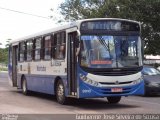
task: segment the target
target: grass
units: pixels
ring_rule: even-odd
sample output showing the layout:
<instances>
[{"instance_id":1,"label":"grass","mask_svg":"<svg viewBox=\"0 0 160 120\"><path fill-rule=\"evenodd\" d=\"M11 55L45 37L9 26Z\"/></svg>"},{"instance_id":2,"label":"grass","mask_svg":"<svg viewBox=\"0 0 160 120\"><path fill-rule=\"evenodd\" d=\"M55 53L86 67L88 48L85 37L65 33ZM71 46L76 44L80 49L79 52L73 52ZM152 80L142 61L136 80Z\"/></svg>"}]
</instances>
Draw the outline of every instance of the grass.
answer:
<instances>
[{"instance_id":1,"label":"grass","mask_svg":"<svg viewBox=\"0 0 160 120\"><path fill-rule=\"evenodd\" d=\"M6 67L0 67L0 71L8 71L8 68Z\"/></svg>"}]
</instances>

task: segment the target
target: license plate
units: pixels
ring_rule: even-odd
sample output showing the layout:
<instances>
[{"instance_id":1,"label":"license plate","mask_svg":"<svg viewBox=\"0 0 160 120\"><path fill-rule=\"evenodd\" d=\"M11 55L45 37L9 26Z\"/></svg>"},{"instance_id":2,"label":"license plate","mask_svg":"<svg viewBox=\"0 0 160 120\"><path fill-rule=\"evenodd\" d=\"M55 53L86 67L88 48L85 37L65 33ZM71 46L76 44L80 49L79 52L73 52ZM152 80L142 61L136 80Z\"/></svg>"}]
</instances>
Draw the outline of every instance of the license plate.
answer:
<instances>
[{"instance_id":1,"label":"license plate","mask_svg":"<svg viewBox=\"0 0 160 120\"><path fill-rule=\"evenodd\" d=\"M113 88L112 87L111 92L122 92L124 90L121 88Z\"/></svg>"}]
</instances>

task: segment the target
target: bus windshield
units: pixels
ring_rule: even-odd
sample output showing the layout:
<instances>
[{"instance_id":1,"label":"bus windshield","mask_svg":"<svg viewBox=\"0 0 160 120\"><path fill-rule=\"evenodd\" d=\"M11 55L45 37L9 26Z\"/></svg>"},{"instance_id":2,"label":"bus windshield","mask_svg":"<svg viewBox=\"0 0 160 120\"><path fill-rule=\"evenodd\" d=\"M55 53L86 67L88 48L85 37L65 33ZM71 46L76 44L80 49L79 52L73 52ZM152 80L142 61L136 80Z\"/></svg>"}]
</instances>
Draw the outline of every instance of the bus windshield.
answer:
<instances>
[{"instance_id":1,"label":"bus windshield","mask_svg":"<svg viewBox=\"0 0 160 120\"><path fill-rule=\"evenodd\" d=\"M139 36L119 36L101 35L82 35L81 38L81 51L80 63L82 67L93 68L118 68L131 67L135 67L142 66L141 51L141 41Z\"/></svg>"}]
</instances>

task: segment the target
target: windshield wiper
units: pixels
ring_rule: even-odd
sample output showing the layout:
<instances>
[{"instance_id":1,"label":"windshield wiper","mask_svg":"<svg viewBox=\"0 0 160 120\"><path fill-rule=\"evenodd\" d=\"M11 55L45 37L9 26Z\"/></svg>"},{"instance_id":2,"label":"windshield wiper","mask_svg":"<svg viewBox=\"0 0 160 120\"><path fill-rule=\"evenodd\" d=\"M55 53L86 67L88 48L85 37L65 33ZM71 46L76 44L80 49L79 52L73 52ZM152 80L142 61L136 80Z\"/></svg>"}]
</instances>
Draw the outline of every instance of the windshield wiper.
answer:
<instances>
[{"instance_id":1,"label":"windshield wiper","mask_svg":"<svg viewBox=\"0 0 160 120\"><path fill-rule=\"evenodd\" d=\"M109 40L107 45L105 41L102 37L103 36L97 36L99 37L99 41L102 45L109 53L110 58L111 60L111 54L109 46Z\"/></svg>"}]
</instances>

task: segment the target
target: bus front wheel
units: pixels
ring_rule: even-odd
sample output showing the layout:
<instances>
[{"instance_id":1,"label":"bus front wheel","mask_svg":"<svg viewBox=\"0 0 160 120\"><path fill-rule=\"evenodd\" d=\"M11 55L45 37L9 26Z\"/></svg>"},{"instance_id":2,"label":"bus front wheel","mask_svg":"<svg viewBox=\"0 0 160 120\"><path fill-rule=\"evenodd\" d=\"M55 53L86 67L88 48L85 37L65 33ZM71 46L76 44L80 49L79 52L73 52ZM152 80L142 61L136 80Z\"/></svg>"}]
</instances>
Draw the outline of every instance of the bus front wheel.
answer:
<instances>
[{"instance_id":1,"label":"bus front wheel","mask_svg":"<svg viewBox=\"0 0 160 120\"><path fill-rule=\"evenodd\" d=\"M115 104L120 102L121 98L120 96L116 97L118 96L114 97L107 97L108 103Z\"/></svg>"},{"instance_id":2,"label":"bus front wheel","mask_svg":"<svg viewBox=\"0 0 160 120\"><path fill-rule=\"evenodd\" d=\"M56 96L57 102L64 105L67 104L68 100L66 96L65 95L65 88L62 81L60 79L57 83L56 88Z\"/></svg>"},{"instance_id":3,"label":"bus front wheel","mask_svg":"<svg viewBox=\"0 0 160 120\"><path fill-rule=\"evenodd\" d=\"M23 77L22 80L22 92L24 95L28 95L29 93L27 86L27 82L25 77Z\"/></svg>"}]
</instances>

